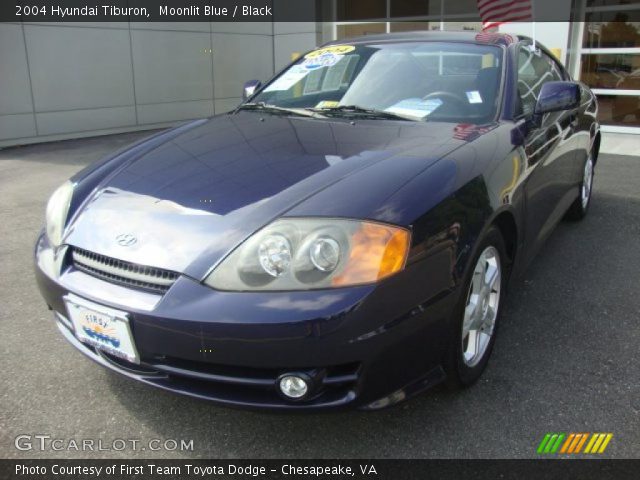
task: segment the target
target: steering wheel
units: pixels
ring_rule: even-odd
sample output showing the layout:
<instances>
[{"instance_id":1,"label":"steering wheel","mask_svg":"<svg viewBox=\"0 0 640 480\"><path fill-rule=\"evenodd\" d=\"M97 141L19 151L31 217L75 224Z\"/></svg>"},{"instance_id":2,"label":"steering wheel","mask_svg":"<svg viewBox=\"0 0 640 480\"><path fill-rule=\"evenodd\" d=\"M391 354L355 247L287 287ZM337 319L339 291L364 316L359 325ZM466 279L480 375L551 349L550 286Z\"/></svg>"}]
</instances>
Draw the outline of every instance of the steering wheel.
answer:
<instances>
[{"instance_id":1,"label":"steering wheel","mask_svg":"<svg viewBox=\"0 0 640 480\"><path fill-rule=\"evenodd\" d=\"M437 91L428 94L422 98L426 100L433 98L441 98L443 97L449 100L451 100L459 106L465 112L468 108L468 102L461 96L452 92L444 91Z\"/></svg>"}]
</instances>

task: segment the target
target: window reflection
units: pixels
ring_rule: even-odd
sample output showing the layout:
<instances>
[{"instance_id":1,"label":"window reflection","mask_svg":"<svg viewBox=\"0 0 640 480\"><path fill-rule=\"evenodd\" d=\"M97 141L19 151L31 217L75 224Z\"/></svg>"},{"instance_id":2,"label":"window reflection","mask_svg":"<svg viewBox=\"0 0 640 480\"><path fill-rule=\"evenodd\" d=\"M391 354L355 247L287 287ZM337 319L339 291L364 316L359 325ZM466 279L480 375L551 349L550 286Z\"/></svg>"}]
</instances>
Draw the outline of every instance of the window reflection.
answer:
<instances>
[{"instance_id":1,"label":"window reflection","mask_svg":"<svg viewBox=\"0 0 640 480\"><path fill-rule=\"evenodd\" d=\"M429 30L431 31L440 30L440 21L435 21L433 22L394 22L390 23L390 32L405 32L412 31Z\"/></svg>"},{"instance_id":2,"label":"window reflection","mask_svg":"<svg viewBox=\"0 0 640 480\"><path fill-rule=\"evenodd\" d=\"M478 31L478 32L482 30L482 23L479 21L472 20L468 21L454 21L456 22L448 21L444 21L444 30L447 31Z\"/></svg>"},{"instance_id":3,"label":"window reflection","mask_svg":"<svg viewBox=\"0 0 640 480\"><path fill-rule=\"evenodd\" d=\"M350 24L344 25L337 25L337 40L365 35L384 33L386 32L386 24L382 21L377 23Z\"/></svg>"},{"instance_id":4,"label":"window reflection","mask_svg":"<svg viewBox=\"0 0 640 480\"><path fill-rule=\"evenodd\" d=\"M468 14L472 13L479 18L477 0L457 0L453 1L449 0L444 2L444 15L455 14Z\"/></svg>"},{"instance_id":5,"label":"window reflection","mask_svg":"<svg viewBox=\"0 0 640 480\"><path fill-rule=\"evenodd\" d=\"M420 1L410 0L391 0L390 3L391 17L396 18L401 17L424 16L439 16L441 12L441 0L424 0Z\"/></svg>"},{"instance_id":6,"label":"window reflection","mask_svg":"<svg viewBox=\"0 0 640 480\"><path fill-rule=\"evenodd\" d=\"M336 16L338 21L355 21L369 19L379 19L387 17L387 9L386 0L336 0Z\"/></svg>"},{"instance_id":7,"label":"window reflection","mask_svg":"<svg viewBox=\"0 0 640 480\"><path fill-rule=\"evenodd\" d=\"M592 88L613 89L640 89L640 84L638 84L637 72L640 68L640 56L636 54L588 54L582 55L581 68L581 80ZM635 71L636 75L631 76Z\"/></svg>"},{"instance_id":8,"label":"window reflection","mask_svg":"<svg viewBox=\"0 0 640 480\"><path fill-rule=\"evenodd\" d=\"M588 7L614 6L627 5L637 3L637 0L587 0L586 5Z\"/></svg>"},{"instance_id":9,"label":"window reflection","mask_svg":"<svg viewBox=\"0 0 640 480\"><path fill-rule=\"evenodd\" d=\"M629 12L603 12L599 13L587 13L586 20L584 31L583 44L583 48L627 48L640 46L640 22L629 22Z\"/></svg>"},{"instance_id":10,"label":"window reflection","mask_svg":"<svg viewBox=\"0 0 640 480\"><path fill-rule=\"evenodd\" d=\"M640 96L612 95L598 95L599 107L599 120L604 124L610 125L640 127Z\"/></svg>"}]
</instances>

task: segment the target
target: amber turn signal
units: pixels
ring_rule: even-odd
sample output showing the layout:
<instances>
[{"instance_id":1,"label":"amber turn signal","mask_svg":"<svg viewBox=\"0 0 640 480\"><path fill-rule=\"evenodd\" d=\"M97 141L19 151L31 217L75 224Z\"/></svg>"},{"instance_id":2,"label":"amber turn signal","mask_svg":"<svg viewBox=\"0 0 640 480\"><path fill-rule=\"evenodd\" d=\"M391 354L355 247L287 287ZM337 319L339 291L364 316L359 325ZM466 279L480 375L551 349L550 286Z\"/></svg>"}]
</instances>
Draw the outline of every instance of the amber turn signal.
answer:
<instances>
[{"instance_id":1,"label":"amber turn signal","mask_svg":"<svg viewBox=\"0 0 640 480\"><path fill-rule=\"evenodd\" d=\"M350 240L351 247L348 260L342 272L332 280L332 286L342 286L375 282L396 273L404 268L410 245L410 233L406 229L375 223L363 222L360 227L352 236Z\"/></svg>"}]
</instances>

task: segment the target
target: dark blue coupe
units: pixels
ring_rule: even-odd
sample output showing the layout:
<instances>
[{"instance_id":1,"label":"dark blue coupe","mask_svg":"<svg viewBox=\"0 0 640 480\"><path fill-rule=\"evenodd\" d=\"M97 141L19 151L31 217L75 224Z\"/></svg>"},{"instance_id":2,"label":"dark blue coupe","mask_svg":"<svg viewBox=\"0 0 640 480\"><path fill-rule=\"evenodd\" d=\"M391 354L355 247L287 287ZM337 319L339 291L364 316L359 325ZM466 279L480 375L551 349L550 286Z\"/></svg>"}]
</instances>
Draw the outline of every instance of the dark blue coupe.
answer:
<instances>
[{"instance_id":1,"label":"dark blue coupe","mask_svg":"<svg viewBox=\"0 0 640 480\"><path fill-rule=\"evenodd\" d=\"M563 66L544 48L525 37L468 33L407 33L363 37L323 46L301 57L263 86L256 81L245 84L246 101L231 113L191 122L158 134L86 168L56 190L47 205L46 226L36 244L36 272L40 289L64 337L87 357L112 370L152 386L227 405L274 409L309 410L352 406L372 410L392 405L443 380L455 387L468 386L481 376L491 353L509 280L523 269L561 218L580 219L587 213L600 140L596 98L586 86L572 81Z\"/></svg>"}]
</instances>

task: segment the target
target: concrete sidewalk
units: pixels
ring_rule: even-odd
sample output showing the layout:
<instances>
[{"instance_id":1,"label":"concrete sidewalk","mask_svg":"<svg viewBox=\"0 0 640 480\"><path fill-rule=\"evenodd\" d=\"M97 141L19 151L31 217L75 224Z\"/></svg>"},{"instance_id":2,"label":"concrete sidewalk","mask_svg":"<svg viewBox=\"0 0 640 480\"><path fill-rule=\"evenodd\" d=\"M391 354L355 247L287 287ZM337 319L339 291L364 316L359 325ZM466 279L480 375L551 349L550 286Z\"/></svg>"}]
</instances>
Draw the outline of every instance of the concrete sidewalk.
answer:
<instances>
[{"instance_id":1,"label":"concrete sidewalk","mask_svg":"<svg viewBox=\"0 0 640 480\"><path fill-rule=\"evenodd\" d=\"M633 155L638 156L638 160L640 161L640 135L634 134L626 134L606 132L602 134L601 153L620 155Z\"/></svg>"}]
</instances>

